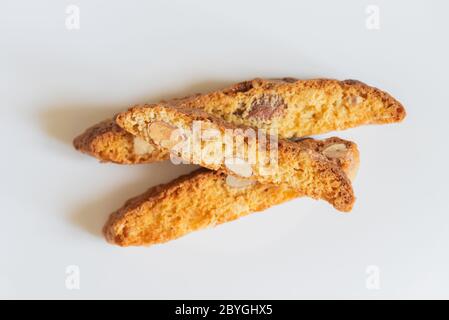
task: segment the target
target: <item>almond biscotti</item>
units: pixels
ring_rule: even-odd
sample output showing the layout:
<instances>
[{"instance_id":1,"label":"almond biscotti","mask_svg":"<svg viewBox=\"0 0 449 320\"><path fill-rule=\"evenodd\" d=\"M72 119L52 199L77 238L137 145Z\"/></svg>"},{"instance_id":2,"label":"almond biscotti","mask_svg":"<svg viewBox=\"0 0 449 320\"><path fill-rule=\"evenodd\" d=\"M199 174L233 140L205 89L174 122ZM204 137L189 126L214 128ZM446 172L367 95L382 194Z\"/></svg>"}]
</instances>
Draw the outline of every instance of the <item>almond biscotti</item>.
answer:
<instances>
[{"instance_id":1,"label":"almond biscotti","mask_svg":"<svg viewBox=\"0 0 449 320\"><path fill-rule=\"evenodd\" d=\"M354 80L339 81L322 79L308 80L299 80L291 78L274 80L256 79L239 83L228 88L207 94L192 96L170 101L169 103L184 104L192 108L203 109L209 113L217 115L230 122L265 129L277 128L281 138L290 138L320 134L334 130L341 130L365 124L381 124L401 121L405 116L405 111L401 104L385 92ZM170 155L151 142L145 142L124 131L109 120L93 126L74 140L75 148L101 160L124 164L148 163L168 159Z\"/></svg>"},{"instance_id":2,"label":"almond biscotti","mask_svg":"<svg viewBox=\"0 0 449 320\"><path fill-rule=\"evenodd\" d=\"M291 187L313 198L326 200L339 210L344 211L350 211L355 199L350 181L340 167L308 146L281 139L277 140L277 133L266 137L264 131L255 132L252 128L232 125L201 110L169 105L157 104L137 106L116 116L116 123L130 133L143 138L148 142L153 142L185 161L241 178L245 178L267 184L287 184Z\"/></svg>"},{"instance_id":3,"label":"almond biscotti","mask_svg":"<svg viewBox=\"0 0 449 320\"><path fill-rule=\"evenodd\" d=\"M303 195L301 192L286 185L263 184L246 180L235 180L223 173L204 169L200 169L192 173L177 179L167 184L154 187L143 194L127 201L124 206L112 214L102 230L108 242L123 246L151 245L169 241L185 235L191 232L237 219L248 214L266 209L270 207ZM337 165L341 167L349 177L354 178L359 164L359 154L355 143L336 138L330 138L322 141L307 139L296 143L315 150L326 156Z\"/></svg>"}]
</instances>

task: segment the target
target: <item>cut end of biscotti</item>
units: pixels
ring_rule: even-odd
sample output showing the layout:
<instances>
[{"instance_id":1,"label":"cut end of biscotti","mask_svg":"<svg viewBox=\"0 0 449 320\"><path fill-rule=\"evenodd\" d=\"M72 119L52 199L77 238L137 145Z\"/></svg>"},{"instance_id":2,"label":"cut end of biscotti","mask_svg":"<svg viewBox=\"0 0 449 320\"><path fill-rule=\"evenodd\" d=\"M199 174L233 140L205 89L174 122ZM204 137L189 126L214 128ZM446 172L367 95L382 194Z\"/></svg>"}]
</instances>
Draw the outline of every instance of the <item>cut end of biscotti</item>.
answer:
<instances>
[{"instance_id":1,"label":"cut end of biscotti","mask_svg":"<svg viewBox=\"0 0 449 320\"><path fill-rule=\"evenodd\" d=\"M349 79L342 81L342 85L345 86L349 93L346 98L349 106L356 106L363 103L368 100L370 102L367 106L368 110L374 115L372 122L380 124L385 123L390 123L401 122L406 116L406 112L404 107L401 103L388 93L377 88L369 86L361 81Z\"/></svg>"},{"instance_id":2,"label":"cut end of biscotti","mask_svg":"<svg viewBox=\"0 0 449 320\"><path fill-rule=\"evenodd\" d=\"M311 158L316 160L312 161L308 167L312 171L311 175L315 177L315 182L316 186L314 188L318 193L317 199L318 198L324 199L333 205L338 211L347 212L351 211L355 202L355 197L351 182L349 178L345 173L341 167L321 154L317 153L312 155ZM313 194L309 195L313 197Z\"/></svg>"},{"instance_id":3,"label":"cut end of biscotti","mask_svg":"<svg viewBox=\"0 0 449 320\"><path fill-rule=\"evenodd\" d=\"M330 161L334 163L337 167L342 169L346 176L346 178L342 177L341 179L348 179L353 182L357 174L360 162L359 150L356 143L336 137L332 137L322 140L317 140L309 138L303 139L295 143L311 148L326 157ZM334 206L343 212L349 212L352 208L355 202L355 198L351 189L336 196L334 199L328 202L335 202ZM337 170L336 175L340 175L340 170L331 168L331 170ZM323 172L323 180L327 179L325 174ZM331 182L328 182L327 185L335 185ZM342 185L345 187L346 183ZM331 195L335 193L330 192Z\"/></svg>"},{"instance_id":4,"label":"cut end of biscotti","mask_svg":"<svg viewBox=\"0 0 449 320\"><path fill-rule=\"evenodd\" d=\"M73 146L79 151L88 154L97 158L101 161L104 162L119 160L121 158L127 158L123 155L127 153L127 148L128 142L123 131L117 126L113 120L108 119L90 127L83 133L75 138L73 141Z\"/></svg>"},{"instance_id":5,"label":"cut end of biscotti","mask_svg":"<svg viewBox=\"0 0 449 320\"><path fill-rule=\"evenodd\" d=\"M98 159L102 162L111 162L119 164L137 164L150 163L165 160L169 158L169 154L154 144L150 143L139 137L134 136L130 134L117 125L114 120L106 120L87 129L85 132L74 139L73 144L76 150L90 155Z\"/></svg>"},{"instance_id":6,"label":"cut end of biscotti","mask_svg":"<svg viewBox=\"0 0 449 320\"><path fill-rule=\"evenodd\" d=\"M360 161L360 154L356 143L336 137L332 137L322 140L306 139L297 143L307 144L311 145L315 150L323 155L343 169L350 181L354 181L356 176L358 172Z\"/></svg>"}]
</instances>

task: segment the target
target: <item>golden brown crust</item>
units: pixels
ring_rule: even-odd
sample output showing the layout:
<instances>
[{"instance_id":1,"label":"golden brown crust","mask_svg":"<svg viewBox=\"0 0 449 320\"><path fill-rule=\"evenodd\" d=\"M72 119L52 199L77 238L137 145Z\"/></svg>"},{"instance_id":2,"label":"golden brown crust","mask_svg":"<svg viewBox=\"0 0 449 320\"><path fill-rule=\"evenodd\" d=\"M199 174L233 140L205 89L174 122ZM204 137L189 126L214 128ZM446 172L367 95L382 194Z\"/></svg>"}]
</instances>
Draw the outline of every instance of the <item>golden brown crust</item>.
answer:
<instances>
[{"instance_id":1,"label":"golden brown crust","mask_svg":"<svg viewBox=\"0 0 449 320\"><path fill-rule=\"evenodd\" d=\"M203 95L199 94L165 102L204 110L235 124L240 124L264 129L277 128L279 135L283 138L294 138L325 133L334 130L341 130L365 124L380 124L398 122L404 118L406 113L402 105L387 93L356 80L348 80L340 81L328 79L300 80L293 78L269 79L256 79L237 83L226 89ZM99 124L89 129L74 142L78 150L89 154L103 161L109 161L126 164L146 163L169 159L168 153L159 154L155 151L145 155L135 154L133 147L133 138L115 125L110 121ZM151 145L160 150L155 144Z\"/></svg>"},{"instance_id":2,"label":"golden brown crust","mask_svg":"<svg viewBox=\"0 0 449 320\"><path fill-rule=\"evenodd\" d=\"M303 195L302 193L285 185L275 185L255 183L244 188L236 188L229 185L223 172L215 172L203 168L181 177L167 184L153 187L143 194L127 201L124 206L113 213L103 228L104 235L109 242L122 246L150 245L173 240L194 231L234 220L251 213L259 211ZM335 157L331 155L330 160L341 166L348 175L354 176L358 166L359 159L357 147L355 143L337 138L330 138L322 141L308 139L296 143L307 146L321 152L337 146L345 145L345 151L337 153Z\"/></svg>"},{"instance_id":3,"label":"golden brown crust","mask_svg":"<svg viewBox=\"0 0 449 320\"><path fill-rule=\"evenodd\" d=\"M258 155L254 163L249 163L252 173L247 177L261 183L276 184L285 183L311 197L323 199L335 206L338 210L345 211L351 210L355 199L350 181L339 167L322 155L306 145L279 139L277 146L278 157L276 166L271 167L269 173L264 171L265 165ZM186 132L190 130L195 122L200 122L202 127L215 130L225 136L226 130L239 128L243 130L250 129L243 126L233 125L224 121L201 110L169 105L154 104L150 105L136 106L127 111L117 115L116 120L117 124L135 136L139 136L149 142L153 142L164 148L165 137L152 135L151 130L152 126L161 123L168 127L179 128ZM235 171L230 168L221 158L213 162L207 161L202 157L191 157L182 153L176 154L185 160L212 170L219 170L224 172L228 175L236 175ZM203 141L198 147L203 151L199 153L204 154L204 150L216 149L217 142ZM258 138L254 140L257 150L263 149ZM250 150L249 141L244 140L245 150ZM225 149L225 143L220 139L219 144L220 149ZM166 150L173 151L172 147Z\"/></svg>"}]
</instances>

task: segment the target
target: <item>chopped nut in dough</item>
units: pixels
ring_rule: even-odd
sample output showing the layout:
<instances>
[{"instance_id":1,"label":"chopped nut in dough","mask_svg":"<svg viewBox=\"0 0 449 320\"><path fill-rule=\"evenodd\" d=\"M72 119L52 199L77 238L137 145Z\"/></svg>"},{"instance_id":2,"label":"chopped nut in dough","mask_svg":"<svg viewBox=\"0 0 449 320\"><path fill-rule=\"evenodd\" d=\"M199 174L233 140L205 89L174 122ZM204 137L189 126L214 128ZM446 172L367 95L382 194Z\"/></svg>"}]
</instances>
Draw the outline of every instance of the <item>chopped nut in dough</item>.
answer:
<instances>
[{"instance_id":1,"label":"chopped nut in dough","mask_svg":"<svg viewBox=\"0 0 449 320\"><path fill-rule=\"evenodd\" d=\"M142 138L137 136L135 136L133 142L133 149L135 154L139 155L143 155L152 153L155 149L154 146L149 143Z\"/></svg>"}]
</instances>

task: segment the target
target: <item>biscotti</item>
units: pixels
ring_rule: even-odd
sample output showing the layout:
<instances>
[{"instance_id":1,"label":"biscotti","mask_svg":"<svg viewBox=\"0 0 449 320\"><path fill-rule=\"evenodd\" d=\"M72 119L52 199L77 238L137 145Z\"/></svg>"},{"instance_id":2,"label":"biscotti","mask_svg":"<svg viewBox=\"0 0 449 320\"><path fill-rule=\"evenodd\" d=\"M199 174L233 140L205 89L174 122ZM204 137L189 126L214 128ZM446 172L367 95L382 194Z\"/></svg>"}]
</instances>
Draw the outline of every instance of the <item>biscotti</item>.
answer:
<instances>
[{"instance_id":1,"label":"biscotti","mask_svg":"<svg viewBox=\"0 0 449 320\"><path fill-rule=\"evenodd\" d=\"M237 184L222 172L211 171L204 169L200 169L192 173L177 179L167 184L154 187L143 194L127 201L124 206L112 214L102 230L108 242L123 246L149 245L166 242L183 236L191 232L237 219L248 214L266 209L270 207L303 195L301 192L286 185L263 184L256 182ZM356 144L337 138L330 138L322 141L307 139L296 143L305 147L309 147L325 155L333 162L344 170L347 175L353 178L356 174L359 162L359 156Z\"/></svg>"},{"instance_id":2,"label":"biscotti","mask_svg":"<svg viewBox=\"0 0 449 320\"><path fill-rule=\"evenodd\" d=\"M143 138L148 142L152 142L190 163L197 164L212 170L218 170L230 175L253 180L267 184L287 184L291 187L313 198L326 200L339 210L344 211L350 211L355 199L350 181L340 167L336 165L325 157L308 146L281 139L277 140L277 135L269 135L270 144L260 138L259 133L253 133L252 140L246 133L254 129L230 124L201 110L166 104L136 106L116 116L116 123L130 133ZM197 125L200 136L211 135L211 139L200 139L199 143L191 143L195 134L194 129ZM239 140L243 150L248 151L255 150L253 158L251 151L236 155L236 144L234 140ZM231 138L231 149L228 150L229 143L225 142L227 136ZM181 150L175 149L180 146L187 146ZM194 152L196 147L198 152Z\"/></svg>"},{"instance_id":3,"label":"biscotti","mask_svg":"<svg viewBox=\"0 0 449 320\"><path fill-rule=\"evenodd\" d=\"M265 129L276 128L280 136L284 138L293 138L326 133L335 130L341 130L368 124L384 124L402 121L406 114L405 110L401 103L385 92L356 80L347 80L341 81L330 79L322 79L300 80L291 78L268 80L256 79L235 84L229 88L204 95L200 95L184 103L185 107L202 109L207 112L220 117L229 122L241 125Z\"/></svg>"},{"instance_id":4,"label":"biscotti","mask_svg":"<svg viewBox=\"0 0 449 320\"><path fill-rule=\"evenodd\" d=\"M292 138L325 133L334 130L341 130L365 124L381 124L399 122L405 117L405 111L402 105L387 93L354 80L339 81L327 79L299 80L291 78L285 78L274 80L256 79L235 84L228 88L207 94L197 95L169 101L169 103L183 104L191 108L203 109L232 123L267 129L276 128L281 138ZM108 120L94 126L74 140L75 148L101 160L124 164L148 163L168 159L170 155L151 142L146 143L142 139L136 138L115 125L113 121Z\"/></svg>"}]
</instances>

